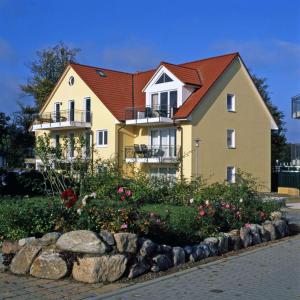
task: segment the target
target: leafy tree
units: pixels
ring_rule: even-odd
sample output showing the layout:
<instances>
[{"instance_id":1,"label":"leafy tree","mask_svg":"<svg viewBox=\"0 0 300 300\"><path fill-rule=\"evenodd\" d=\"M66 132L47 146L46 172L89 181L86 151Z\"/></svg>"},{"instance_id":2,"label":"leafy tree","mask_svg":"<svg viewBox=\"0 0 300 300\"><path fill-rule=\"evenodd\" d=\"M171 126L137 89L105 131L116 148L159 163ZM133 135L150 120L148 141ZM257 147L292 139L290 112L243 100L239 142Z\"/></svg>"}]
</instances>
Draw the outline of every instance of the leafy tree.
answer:
<instances>
[{"instance_id":1,"label":"leafy tree","mask_svg":"<svg viewBox=\"0 0 300 300\"><path fill-rule=\"evenodd\" d=\"M75 61L76 55L80 50L76 48L70 48L62 42L61 42L53 47L48 48L37 52L38 59L30 64L29 67L32 74L26 85L21 85L21 90L27 94L34 97L36 106L40 109L49 95L63 72L65 68L70 62Z\"/></svg>"},{"instance_id":2,"label":"leafy tree","mask_svg":"<svg viewBox=\"0 0 300 300\"><path fill-rule=\"evenodd\" d=\"M284 113L279 110L277 106L272 103L270 94L268 90L269 86L268 86L266 78L261 78L255 75L256 74L251 74L252 79L273 117L278 127L278 131L272 131L271 138L271 153L272 165L275 165L277 160L280 162L290 162L290 147L288 143L285 135L286 131L284 117Z\"/></svg>"}]
</instances>

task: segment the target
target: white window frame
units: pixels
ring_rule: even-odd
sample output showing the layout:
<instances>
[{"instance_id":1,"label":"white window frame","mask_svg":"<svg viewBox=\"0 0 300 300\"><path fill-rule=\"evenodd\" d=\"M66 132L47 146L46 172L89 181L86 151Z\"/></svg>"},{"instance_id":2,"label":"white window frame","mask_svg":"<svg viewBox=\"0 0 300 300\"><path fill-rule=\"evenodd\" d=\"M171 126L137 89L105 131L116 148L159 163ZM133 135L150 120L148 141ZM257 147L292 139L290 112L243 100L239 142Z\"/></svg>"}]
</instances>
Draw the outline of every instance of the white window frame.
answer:
<instances>
[{"instance_id":1,"label":"white window frame","mask_svg":"<svg viewBox=\"0 0 300 300\"><path fill-rule=\"evenodd\" d=\"M226 171L226 181L229 183L235 183L236 181L236 168L233 166L227 166ZM232 172L230 176L231 176L233 177L229 178L229 168Z\"/></svg>"},{"instance_id":2,"label":"white window frame","mask_svg":"<svg viewBox=\"0 0 300 300\"><path fill-rule=\"evenodd\" d=\"M226 107L228 112L236 112L235 94L231 93L227 93L226 102ZM228 99L229 95L231 98L231 107L228 107Z\"/></svg>"},{"instance_id":3,"label":"white window frame","mask_svg":"<svg viewBox=\"0 0 300 300\"><path fill-rule=\"evenodd\" d=\"M235 149L236 147L236 133L234 129L227 129L226 134L227 148L230 149ZM228 140L229 134L230 132L230 139L231 143L229 144Z\"/></svg>"},{"instance_id":4,"label":"white window frame","mask_svg":"<svg viewBox=\"0 0 300 300\"><path fill-rule=\"evenodd\" d=\"M108 130L106 129L99 129L101 130L97 130L96 133L96 146L97 148L101 148L108 147ZM100 145L99 142L99 135L100 131L103 135L103 144ZM105 145L104 140L104 132L107 132L107 142Z\"/></svg>"},{"instance_id":5,"label":"white window frame","mask_svg":"<svg viewBox=\"0 0 300 300\"><path fill-rule=\"evenodd\" d=\"M158 178L162 176L166 176L170 181L175 181L176 179L176 177L177 171L175 167L152 167L154 168L150 168L149 171L150 177L154 178ZM170 172L171 168L173 170L175 170L175 174ZM162 168L163 169L168 171L166 173L162 172ZM150 172L154 170L156 170L156 172Z\"/></svg>"},{"instance_id":6,"label":"white window frame","mask_svg":"<svg viewBox=\"0 0 300 300\"><path fill-rule=\"evenodd\" d=\"M148 106L152 108L152 95L158 94L158 106L161 107L161 94L164 93L168 93L168 99L167 106L169 110L170 106L170 93L176 91L177 93L177 107L179 106L178 103L178 90L176 89L172 89L170 90L166 90L155 92L150 93L150 106Z\"/></svg>"}]
</instances>

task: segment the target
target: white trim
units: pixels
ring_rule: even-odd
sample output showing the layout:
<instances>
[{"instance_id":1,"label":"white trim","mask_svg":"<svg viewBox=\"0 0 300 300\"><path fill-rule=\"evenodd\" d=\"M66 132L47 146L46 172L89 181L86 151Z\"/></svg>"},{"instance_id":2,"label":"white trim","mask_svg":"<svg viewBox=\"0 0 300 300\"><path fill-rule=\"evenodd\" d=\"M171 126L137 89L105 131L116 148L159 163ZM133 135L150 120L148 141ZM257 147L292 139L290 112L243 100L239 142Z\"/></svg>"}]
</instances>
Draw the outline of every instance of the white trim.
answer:
<instances>
[{"instance_id":1,"label":"white trim","mask_svg":"<svg viewBox=\"0 0 300 300\"><path fill-rule=\"evenodd\" d=\"M108 129L98 129L100 130L96 130L96 147L99 148L104 148L108 147L108 139L109 139L108 134ZM105 145L104 142L104 134L103 137L103 144L99 145L99 134L100 132L104 132L106 131L107 133L107 142Z\"/></svg>"},{"instance_id":2,"label":"white trim","mask_svg":"<svg viewBox=\"0 0 300 300\"><path fill-rule=\"evenodd\" d=\"M236 112L236 97L234 93L227 93L226 98L226 108L228 112ZM231 108L228 108L228 99L229 95L231 98L230 98L231 100Z\"/></svg>"},{"instance_id":3,"label":"white trim","mask_svg":"<svg viewBox=\"0 0 300 300\"><path fill-rule=\"evenodd\" d=\"M229 183L235 183L236 181L236 170L235 166L227 166L226 169L226 181ZM229 180L228 177L228 172L230 168L232 171L232 175L231 173L232 179L233 180Z\"/></svg>"},{"instance_id":4,"label":"white trim","mask_svg":"<svg viewBox=\"0 0 300 300\"><path fill-rule=\"evenodd\" d=\"M227 148L230 149L235 149L236 147L236 133L235 129L230 128L226 130L226 134ZM230 139L231 143L229 146L228 142L229 132L230 134Z\"/></svg>"}]
</instances>

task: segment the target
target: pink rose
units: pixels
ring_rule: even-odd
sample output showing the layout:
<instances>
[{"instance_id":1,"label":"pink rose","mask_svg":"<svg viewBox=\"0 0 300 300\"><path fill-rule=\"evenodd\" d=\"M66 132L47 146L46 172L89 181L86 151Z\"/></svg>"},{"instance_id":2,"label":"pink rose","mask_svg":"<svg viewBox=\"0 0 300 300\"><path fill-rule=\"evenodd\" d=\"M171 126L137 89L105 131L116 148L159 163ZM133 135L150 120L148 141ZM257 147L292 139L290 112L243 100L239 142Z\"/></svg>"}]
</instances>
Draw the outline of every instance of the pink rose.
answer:
<instances>
[{"instance_id":1,"label":"pink rose","mask_svg":"<svg viewBox=\"0 0 300 300\"><path fill-rule=\"evenodd\" d=\"M123 229L127 229L128 227L129 226L125 223L123 223L120 228Z\"/></svg>"},{"instance_id":2,"label":"pink rose","mask_svg":"<svg viewBox=\"0 0 300 300\"><path fill-rule=\"evenodd\" d=\"M123 187L119 187L117 191L117 193L121 194L122 193L124 192L124 188Z\"/></svg>"},{"instance_id":3,"label":"pink rose","mask_svg":"<svg viewBox=\"0 0 300 300\"><path fill-rule=\"evenodd\" d=\"M124 201L126 198L125 194L124 196L123 194L120 199L122 200L120 201Z\"/></svg>"},{"instance_id":4,"label":"pink rose","mask_svg":"<svg viewBox=\"0 0 300 300\"><path fill-rule=\"evenodd\" d=\"M125 192L126 196L130 197L131 195L132 197L132 191L130 190L126 190Z\"/></svg>"},{"instance_id":5,"label":"pink rose","mask_svg":"<svg viewBox=\"0 0 300 300\"><path fill-rule=\"evenodd\" d=\"M206 214L204 210L200 210L199 215L201 216L205 216L205 214Z\"/></svg>"},{"instance_id":6,"label":"pink rose","mask_svg":"<svg viewBox=\"0 0 300 300\"><path fill-rule=\"evenodd\" d=\"M229 209L231 207L229 206L231 205L227 204L226 203L225 208Z\"/></svg>"}]
</instances>

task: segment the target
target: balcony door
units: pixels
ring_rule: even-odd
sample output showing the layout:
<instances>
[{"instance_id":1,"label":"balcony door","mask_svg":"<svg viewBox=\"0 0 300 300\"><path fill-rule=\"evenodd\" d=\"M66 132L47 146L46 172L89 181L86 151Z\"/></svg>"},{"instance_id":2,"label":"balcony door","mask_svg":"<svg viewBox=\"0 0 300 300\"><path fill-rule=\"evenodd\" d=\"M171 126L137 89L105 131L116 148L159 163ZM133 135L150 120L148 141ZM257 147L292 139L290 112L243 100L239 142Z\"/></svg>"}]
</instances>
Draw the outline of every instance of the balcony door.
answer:
<instances>
[{"instance_id":1,"label":"balcony door","mask_svg":"<svg viewBox=\"0 0 300 300\"><path fill-rule=\"evenodd\" d=\"M176 129L172 128L164 128L160 129L152 129L151 132L151 147L154 151L158 152L158 155L162 157L175 157L176 155Z\"/></svg>"},{"instance_id":2,"label":"balcony door","mask_svg":"<svg viewBox=\"0 0 300 300\"><path fill-rule=\"evenodd\" d=\"M74 100L70 100L69 103L69 121L74 122L75 118L75 102Z\"/></svg>"},{"instance_id":3,"label":"balcony door","mask_svg":"<svg viewBox=\"0 0 300 300\"><path fill-rule=\"evenodd\" d=\"M90 98L86 98L85 101L85 122L90 123L91 121L91 100Z\"/></svg>"},{"instance_id":4,"label":"balcony door","mask_svg":"<svg viewBox=\"0 0 300 300\"><path fill-rule=\"evenodd\" d=\"M60 103L58 102L56 102L54 108L55 122L60 122L60 115L61 117L60 108Z\"/></svg>"}]
</instances>

